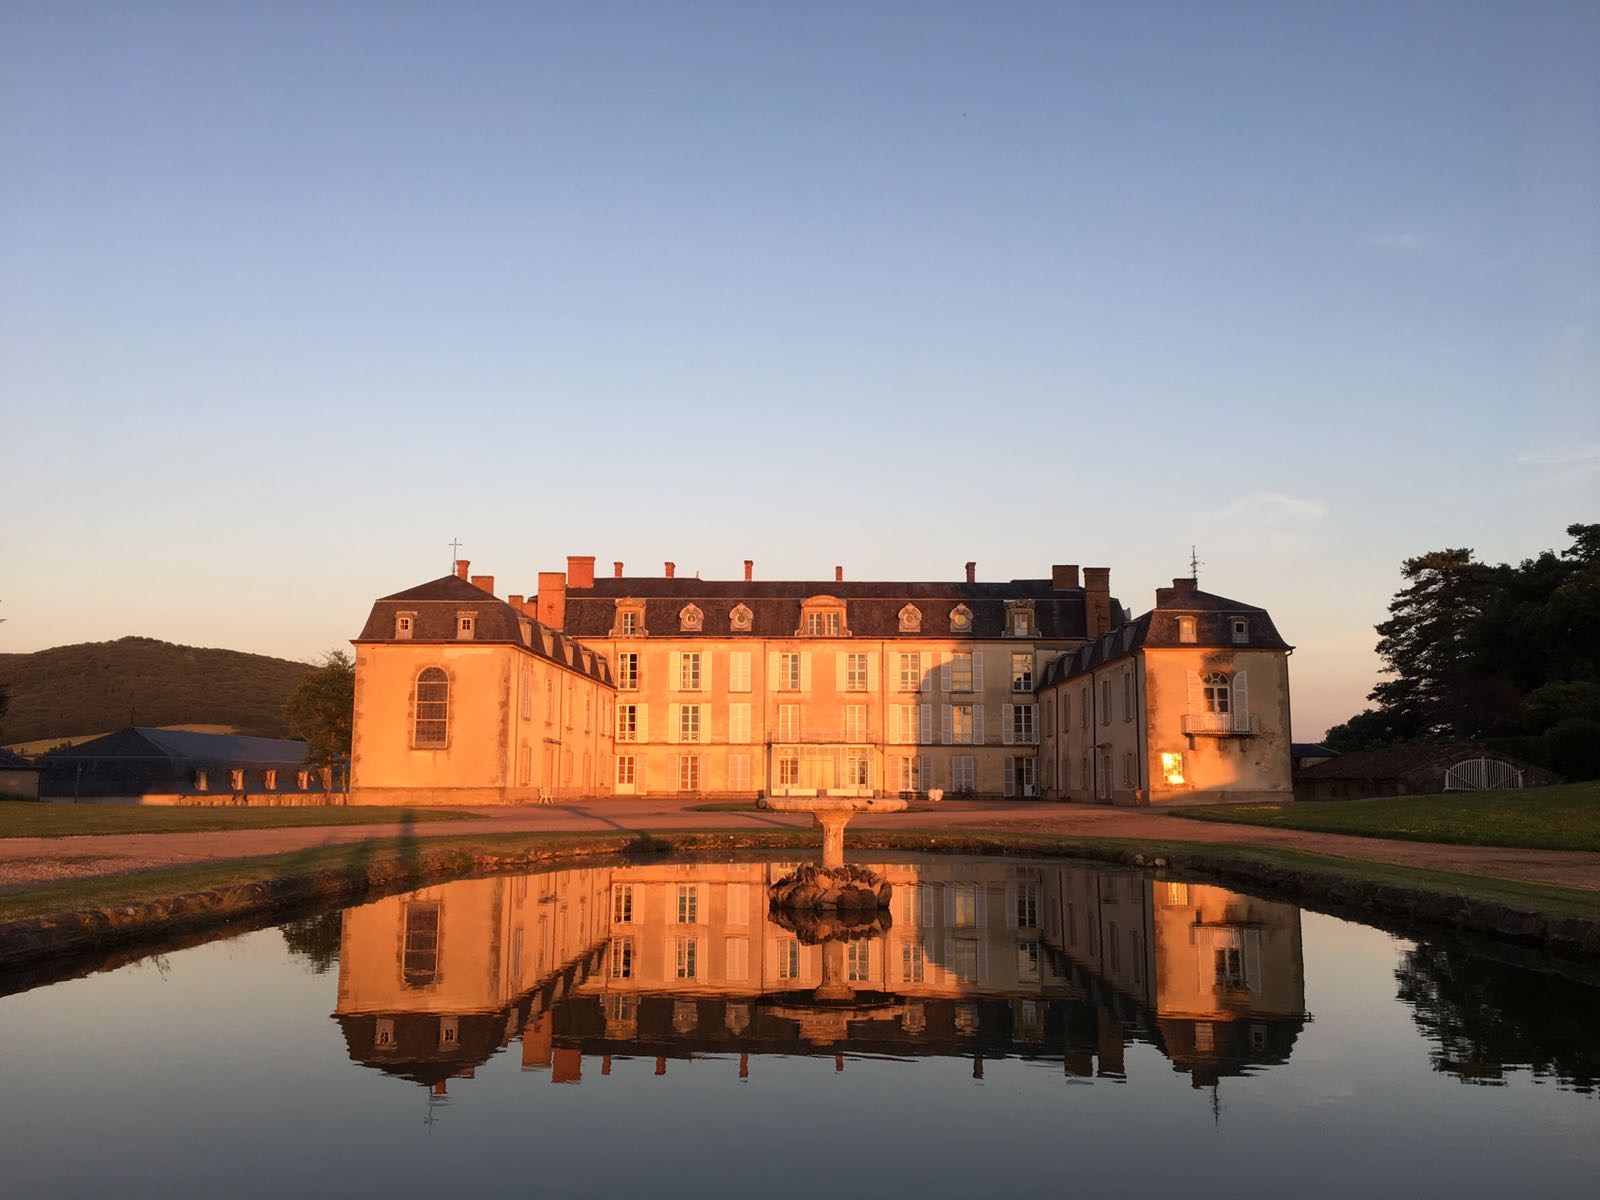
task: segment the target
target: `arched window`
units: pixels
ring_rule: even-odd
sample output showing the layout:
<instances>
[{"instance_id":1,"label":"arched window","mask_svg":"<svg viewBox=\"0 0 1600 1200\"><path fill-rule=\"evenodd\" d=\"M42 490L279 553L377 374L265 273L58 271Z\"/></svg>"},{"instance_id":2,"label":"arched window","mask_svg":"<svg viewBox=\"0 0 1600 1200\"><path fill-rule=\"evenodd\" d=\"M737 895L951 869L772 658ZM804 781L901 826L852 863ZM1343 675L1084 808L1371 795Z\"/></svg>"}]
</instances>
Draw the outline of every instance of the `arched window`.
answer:
<instances>
[{"instance_id":1,"label":"arched window","mask_svg":"<svg viewBox=\"0 0 1600 1200\"><path fill-rule=\"evenodd\" d=\"M1215 672L1204 675L1202 681L1204 705L1206 713L1226 714L1231 711L1229 678L1225 673Z\"/></svg>"},{"instance_id":2,"label":"arched window","mask_svg":"<svg viewBox=\"0 0 1600 1200\"><path fill-rule=\"evenodd\" d=\"M413 746L419 748L441 748L447 745L449 706L449 678L441 668L426 668L417 676Z\"/></svg>"}]
</instances>

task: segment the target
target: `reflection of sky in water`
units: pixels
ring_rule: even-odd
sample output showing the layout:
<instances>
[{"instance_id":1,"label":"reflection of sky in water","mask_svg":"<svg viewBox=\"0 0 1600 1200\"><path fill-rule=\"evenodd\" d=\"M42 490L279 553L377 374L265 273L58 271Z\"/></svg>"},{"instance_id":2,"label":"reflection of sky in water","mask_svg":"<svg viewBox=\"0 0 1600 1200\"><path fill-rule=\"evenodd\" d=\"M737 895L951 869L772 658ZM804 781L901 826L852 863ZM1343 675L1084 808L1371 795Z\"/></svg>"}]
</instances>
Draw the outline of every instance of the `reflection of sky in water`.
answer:
<instances>
[{"instance_id":1,"label":"reflection of sky in water","mask_svg":"<svg viewBox=\"0 0 1600 1200\"><path fill-rule=\"evenodd\" d=\"M1124 1080L1069 1077L1060 1058L988 1060L978 1081L970 1056L891 1060L845 1052L842 1074L828 1046L813 1056L753 1053L743 1082L736 1053L670 1059L659 1078L653 1056L584 1058L581 1085L553 1087L549 1068L524 1070L517 1040L431 1103L424 1087L353 1063L338 1020L338 969L316 976L272 929L0 1000L0 1152L7 1196L425 1194L554 1190L564 1194L769 1194L981 1194L1013 1189L1183 1195L1489 1195L1585 1192L1600 1161L1600 1101L1512 1071L1502 1087L1474 1087L1434 1070L1409 1006L1396 1000L1395 968L1409 943L1310 912L1301 916L1305 1006L1313 1019L1298 1032L1288 1059L1199 1089L1153 1044L1133 1040L1122 1049Z\"/></svg>"}]
</instances>

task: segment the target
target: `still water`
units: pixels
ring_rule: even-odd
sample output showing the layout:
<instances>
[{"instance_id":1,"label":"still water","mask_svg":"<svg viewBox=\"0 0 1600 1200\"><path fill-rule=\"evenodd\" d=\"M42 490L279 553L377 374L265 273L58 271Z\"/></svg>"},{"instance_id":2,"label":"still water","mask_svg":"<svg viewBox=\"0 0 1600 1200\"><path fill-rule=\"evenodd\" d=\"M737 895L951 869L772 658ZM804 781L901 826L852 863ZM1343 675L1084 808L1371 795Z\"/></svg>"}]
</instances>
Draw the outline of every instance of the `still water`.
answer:
<instances>
[{"instance_id":1,"label":"still water","mask_svg":"<svg viewBox=\"0 0 1600 1200\"><path fill-rule=\"evenodd\" d=\"M793 865L762 860L605 866L455 882L171 953L0 998L0 1195L49 1196L840 1195L1506 1196L1594 1194L1600 1159L1600 989L1231 892L1095 866L940 856L873 863L896 887L889 915L870 936L813 944L815 930L788 928L766 912L765 885Z\"/></svg>"}]
</instances>

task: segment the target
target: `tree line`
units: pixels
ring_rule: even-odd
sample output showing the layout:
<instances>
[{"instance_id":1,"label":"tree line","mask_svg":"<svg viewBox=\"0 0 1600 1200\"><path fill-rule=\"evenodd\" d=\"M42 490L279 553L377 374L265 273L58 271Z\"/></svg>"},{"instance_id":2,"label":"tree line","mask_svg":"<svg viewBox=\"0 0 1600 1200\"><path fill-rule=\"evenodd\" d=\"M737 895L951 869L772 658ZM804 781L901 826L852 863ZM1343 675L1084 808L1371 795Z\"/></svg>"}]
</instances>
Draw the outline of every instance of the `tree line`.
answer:
<instances>
[{"instance_id":1,"label":"tree line","mask_svg":"<svg viewBox=\"0 0 1600 1200\"><path fill-rule=\"evenodd\" d=\"M1471 741L1540 764L1572 779L1600 778L1600 524L1572 524L1566 530L1573 544L1559 553L1549 549L1516 565L1479 563L1470 549L1445 549L1405 560L1402 570L1403 585L1388 606L1389 619L1375 627L1386 676L1367 697L1378 704L1327 731L1324 741L1330 748L1345 751L1424 743Z\"/></svg>"}]
</instances>

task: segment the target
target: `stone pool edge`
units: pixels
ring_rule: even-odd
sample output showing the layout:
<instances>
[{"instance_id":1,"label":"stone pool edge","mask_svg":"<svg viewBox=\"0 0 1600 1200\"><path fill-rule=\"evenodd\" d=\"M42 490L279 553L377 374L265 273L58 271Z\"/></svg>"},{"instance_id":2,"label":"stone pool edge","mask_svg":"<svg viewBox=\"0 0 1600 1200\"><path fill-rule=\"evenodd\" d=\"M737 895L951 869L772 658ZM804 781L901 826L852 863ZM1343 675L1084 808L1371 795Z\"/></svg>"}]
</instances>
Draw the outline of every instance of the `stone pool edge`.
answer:
<instances>
[{"instance_id":1,"label":"stone pool edge","mask_svg":"<svg viewBox=\"0 0 1600 1200\"><path fill-rule=\"evenodd\" d=\"M466 848L438 839L406 856L310 869L124 905L96 907L0 922L0 971L159 943L232 926L268 924L332 905L346 905L459 878L542 868L597 858L629 859L675 853L810 850L817 846L814 832L674 832L565 835L506 849ZM1420 886L1341 877L1329 872L1240 859L1250 848L1077 841L1046 835L981 831L896 831L865 829L851 835L851 853L870 850L1073 859L1154 870L1161 876L1221 884L1402 934L1487 937L1525 958L1541 956L1600 966L1600 916L1560 915ZM251 859L231 864L248 872Z\"/></svg>"}]
</instances>

